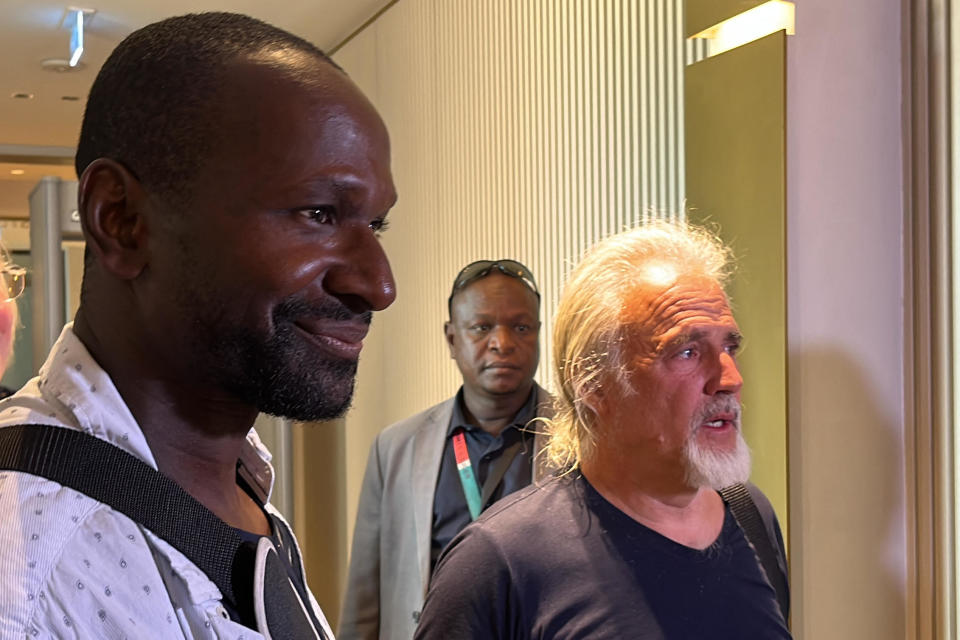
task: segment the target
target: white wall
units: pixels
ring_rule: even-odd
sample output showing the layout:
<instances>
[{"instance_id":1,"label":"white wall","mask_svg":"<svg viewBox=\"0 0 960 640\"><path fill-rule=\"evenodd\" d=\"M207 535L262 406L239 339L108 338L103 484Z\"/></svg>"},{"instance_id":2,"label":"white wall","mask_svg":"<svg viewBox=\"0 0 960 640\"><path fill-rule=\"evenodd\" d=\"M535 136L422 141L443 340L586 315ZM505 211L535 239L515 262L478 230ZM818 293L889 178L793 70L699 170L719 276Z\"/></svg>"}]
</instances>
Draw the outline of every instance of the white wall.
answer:
<instances>
[{"instance_id":1,"label":"white wall","mask_svg":"<svg viewBox=\"0 0 960 640\"><path fill-rule=\"evenodd\" d=\"M796 35L789 39L787 72L788 302L791 539L795 637L818 640L901 639L907 636L904 363L904 198L901 93L901 3L896 0L796 0Z\"/></svg>"}]
</instances>

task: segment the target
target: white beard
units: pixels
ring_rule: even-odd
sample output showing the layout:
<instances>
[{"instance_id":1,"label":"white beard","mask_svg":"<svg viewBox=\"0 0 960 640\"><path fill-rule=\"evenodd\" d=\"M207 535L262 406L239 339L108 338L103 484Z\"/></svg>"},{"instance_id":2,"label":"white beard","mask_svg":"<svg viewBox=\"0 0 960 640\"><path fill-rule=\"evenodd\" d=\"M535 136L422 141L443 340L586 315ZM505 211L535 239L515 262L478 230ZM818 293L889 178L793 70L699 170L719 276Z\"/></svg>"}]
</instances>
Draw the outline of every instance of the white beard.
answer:
<instances>
[{"instance_id":1,"label":"white beard","mask_svg":"<svg viewBox=\"0 0 960 640\"><path fill-rule=\"evenodd\" d=\"M694 434L689 437L684 447L684 456L686 465L685 478L689 487L707 487L718 490L734 484L747 482L751 471L751 458L750 451L738 426L735 447L731 450L719 450L700 446Z\"/></svg>"},{"instance_id":2,"label":"white beard","mask_svg":"<svg viewBox=\"0 0 960 640\"><path fill-rule=\"evenodd\" d=\"M685 477L688 486L697 488L708 487L717 490L739 483L744 483L749 479L751 468L751 454L741 432L741 408L738 400L731 396L718 396L704 407L693 418L688 436L684 445ZM697 439L697 433L704 421L721 411L735 413L736 441L733 450L718 450L701 446Z\"/></svg>"}]
</instances>

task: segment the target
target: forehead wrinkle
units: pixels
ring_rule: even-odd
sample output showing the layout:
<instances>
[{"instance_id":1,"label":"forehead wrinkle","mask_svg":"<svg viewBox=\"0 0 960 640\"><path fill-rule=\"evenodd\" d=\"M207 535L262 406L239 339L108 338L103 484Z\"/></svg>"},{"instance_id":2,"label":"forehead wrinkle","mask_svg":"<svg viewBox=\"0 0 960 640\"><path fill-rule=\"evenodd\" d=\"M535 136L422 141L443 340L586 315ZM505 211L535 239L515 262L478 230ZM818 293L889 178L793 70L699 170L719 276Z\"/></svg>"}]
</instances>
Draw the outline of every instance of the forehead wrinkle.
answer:
<instances>
[{"instance_id":1,"label":"forehead wrinkle","mask_svg":"<svg viewBox=\"0 0 960 640\"><path fill-rule=\"evenodd\" d=\"M625 324L649 333L663 333L671 327L682 321L682 316L697 313L699 309L683 308L688 307L695 296L685 297L677 296L673 286L660 291L653 297L643 295L644 289L639 289L633 297L632 303L625 304L622 315L627 316Z\"/></svg>"},{"instance_id":2,"label":"forehead wrinkle","mask_svg":"<svg viewBox=\"0 0 960 640\"><path fill-rule=\"evenodd\" d=\"M733 317L725 294L715 281L707 281L706 287L703 280L682 278L668 286L654 289L647 285L639 285L622 309L621 316L624 328L628 329L631 336L644 341L644 349L653 354L660 353L676 340L676 330L681 331L681 337L697 331L702 339L703 330L683 331L683 325L701 318L713 319L728 317L733 322Z\"/></svg>"}]
</instances>

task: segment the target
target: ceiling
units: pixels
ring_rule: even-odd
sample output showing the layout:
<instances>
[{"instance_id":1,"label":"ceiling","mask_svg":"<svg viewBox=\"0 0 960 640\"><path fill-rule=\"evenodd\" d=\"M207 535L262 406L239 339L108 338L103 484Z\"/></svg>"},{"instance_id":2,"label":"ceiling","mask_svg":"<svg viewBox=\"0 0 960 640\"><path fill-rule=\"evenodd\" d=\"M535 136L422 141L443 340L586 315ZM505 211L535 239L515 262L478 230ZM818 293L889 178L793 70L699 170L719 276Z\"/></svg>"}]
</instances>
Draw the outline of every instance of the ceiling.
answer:
<instances>
[{"instance_id":1,"label":"ceiling","mask_svg":"<svg viewBox=\"0 0 960 640\"><path fill-rule=\"evenodd\" d=\"M130 32L165 17L199 11L234 11L254 16L306 38L325 50L333 49L386 5L388 0L286 0L266 3L246 0L89 0L56 2L48 0L0 0L0 175L0 218L28 217L26 198L38 178L46 174L74 179L71 162L87 93L100 67L113 48ZM66 59L69 54L69 30L63 25L68 6L95 9L96 13L86 22L85 49L79 70L64 72L44 70L40 64L47 59ZM13 94L28 94L31 98L13 98Z\"/></svg>"}]
</instances>

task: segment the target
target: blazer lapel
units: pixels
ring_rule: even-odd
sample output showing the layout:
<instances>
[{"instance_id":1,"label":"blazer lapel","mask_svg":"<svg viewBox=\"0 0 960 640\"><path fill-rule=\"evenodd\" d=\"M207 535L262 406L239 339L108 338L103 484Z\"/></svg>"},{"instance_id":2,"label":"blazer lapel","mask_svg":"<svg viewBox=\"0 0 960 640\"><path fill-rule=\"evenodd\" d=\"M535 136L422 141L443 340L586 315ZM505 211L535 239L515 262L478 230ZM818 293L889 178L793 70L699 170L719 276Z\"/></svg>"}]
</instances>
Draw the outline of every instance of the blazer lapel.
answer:
<instances>
[{"instance_id":1,"label":"blazer lapel","mask_svg":"<svg viewBox=\"0 0 960 640\"><path fill-rule=\"evenodd\" d=\"M445 442L447 429L451 418L455 397L437 406L430 413L416 434L414 448L411 484L413 489L413 505L418 557L423 591L425 596L429 580L432 530L433 507L437 478Z\"/></svg>"}]
</instances>

